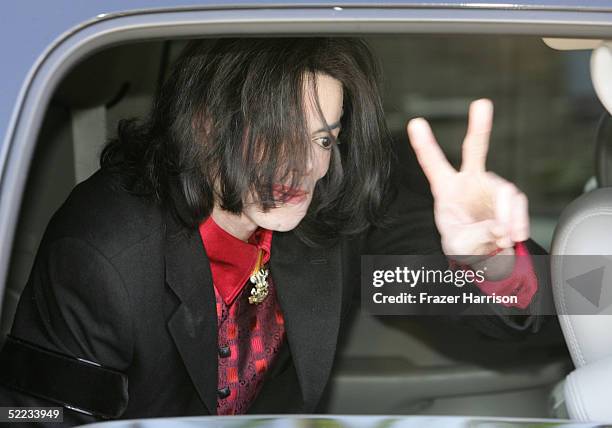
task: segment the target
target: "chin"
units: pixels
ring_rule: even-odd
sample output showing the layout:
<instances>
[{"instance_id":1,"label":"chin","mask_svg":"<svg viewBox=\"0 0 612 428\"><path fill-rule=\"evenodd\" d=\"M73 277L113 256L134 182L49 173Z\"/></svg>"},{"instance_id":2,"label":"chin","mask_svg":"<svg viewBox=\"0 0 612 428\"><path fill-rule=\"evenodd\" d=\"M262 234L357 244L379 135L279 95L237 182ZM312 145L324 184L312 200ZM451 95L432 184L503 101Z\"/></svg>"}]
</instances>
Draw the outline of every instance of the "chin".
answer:
<instances>
[{"instance_id":1,"label":"chin","mask_svg":"<svg viewBox=\"0 0 612 428\"><path fill-rule=\"evenodd\" d=\"M304 217L300 217L300 218L289 220L277 222L272 222L268 225L264 225L265 228L275 231L280 232L287 232L292 230L296 228Z\"/></svg>"},{"instance_id":2,"label":"chin","mask_svg":"<svg viewBox=\"0 0 612 428\"><path fill-rule=\"evenodd\" d=\"M299 220L298 222L276 225L275 226L272 230L280 232L287 232L292 230L296 228L299 224Z\"/></svg>"},{"instance_id":3,"label":"chin","mask_svg":"<svg viewBox=\"0 0 612 428\"><path fill-rule=\"evenodd\" d=\"M306 215L309 204L301 204L301 206L296 206L279 208L272 213L261 216L261 215L254 218L255 223L259 226L266 229L279 232L287 232L296 228Z\"/></svg>"}]
</instances>

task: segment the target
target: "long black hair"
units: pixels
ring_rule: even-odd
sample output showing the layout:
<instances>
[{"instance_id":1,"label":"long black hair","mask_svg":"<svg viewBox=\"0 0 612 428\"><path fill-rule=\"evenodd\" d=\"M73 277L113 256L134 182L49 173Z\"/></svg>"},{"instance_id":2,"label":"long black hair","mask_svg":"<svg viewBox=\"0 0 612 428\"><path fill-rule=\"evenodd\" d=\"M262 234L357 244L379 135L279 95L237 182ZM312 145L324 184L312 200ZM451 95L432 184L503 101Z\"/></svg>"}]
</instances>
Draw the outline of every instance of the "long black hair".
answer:
<instances>
[{"instance_id":1,"label":"long black hair","mask_svg":"<svg viewBox=\"0 0 612 428\"><path fill-rule=\"evenodd\" d=\"M343 87L344 101L339 145L334 145L329 171L316 185L309 211L295 230L301 240L310 245L328 243L341 236L353 235L381 222L383 205L390 174L390 139L384 118L379 86L379 68L364 40L350 38L222 38L190 41L178 58L157 96L148 119L143 122L129 120L120 122L117 137L105 146L100 161L102 168L119 171L125 178L125 188L132 193L149 196L171 209L186 226L195 227L212 212L215 201L225 210L237 214L242 211L245 194L253 191L265 212L287 196L274 196L273 183L287 180L293 188L303 174L312 145L306 125L304 106L305 85L315 73L322 73L340 81Z\"/></svg>"}]
</instances>

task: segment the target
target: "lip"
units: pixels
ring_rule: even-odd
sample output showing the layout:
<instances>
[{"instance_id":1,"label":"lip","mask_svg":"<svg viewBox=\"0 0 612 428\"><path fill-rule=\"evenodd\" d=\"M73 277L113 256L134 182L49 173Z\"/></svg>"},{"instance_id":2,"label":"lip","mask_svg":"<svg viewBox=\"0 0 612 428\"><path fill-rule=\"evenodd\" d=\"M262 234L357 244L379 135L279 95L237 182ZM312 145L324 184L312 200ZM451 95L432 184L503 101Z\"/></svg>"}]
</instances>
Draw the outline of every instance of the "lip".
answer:
<instances>
[{"instance_id":1,"label":"lip","mask_svg":"<svg viewBox=\"0 0 612 428\"><path fill-rule=\"evenodd\" d=\"M298 203L303 201L306 199L309 192L298 188L293 188L285 185L279 184L273 184L273 190L274 196L279 198L283 196L283 194L287 195L286 203Z\"/></svg>"}]
</instances>

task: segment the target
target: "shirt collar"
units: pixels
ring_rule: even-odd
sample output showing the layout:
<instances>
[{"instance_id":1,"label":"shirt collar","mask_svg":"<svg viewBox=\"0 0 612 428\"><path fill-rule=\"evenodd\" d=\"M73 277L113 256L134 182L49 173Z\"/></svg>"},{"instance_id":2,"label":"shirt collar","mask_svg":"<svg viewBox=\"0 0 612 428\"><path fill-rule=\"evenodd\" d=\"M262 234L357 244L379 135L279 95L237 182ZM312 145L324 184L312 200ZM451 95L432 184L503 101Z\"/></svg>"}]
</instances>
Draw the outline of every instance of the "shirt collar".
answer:
<instances>
[{"instance_id":1,"label":"shirt collar","mask_svg":"<svg viewBox=\"0 0 612 428\"><path fill-rule=\"evenodd\" d=\"M199 225L200 235L207 255L210 262L213 283L217 291L221 296L226 304L230 305L245 286L257 262L259 249L263 250L262 264L269 262L272 236L272 231L267 229L259 228L253 233L247 242L240 240L223 229L210 216Z\"/></svg>"}]
</instances>

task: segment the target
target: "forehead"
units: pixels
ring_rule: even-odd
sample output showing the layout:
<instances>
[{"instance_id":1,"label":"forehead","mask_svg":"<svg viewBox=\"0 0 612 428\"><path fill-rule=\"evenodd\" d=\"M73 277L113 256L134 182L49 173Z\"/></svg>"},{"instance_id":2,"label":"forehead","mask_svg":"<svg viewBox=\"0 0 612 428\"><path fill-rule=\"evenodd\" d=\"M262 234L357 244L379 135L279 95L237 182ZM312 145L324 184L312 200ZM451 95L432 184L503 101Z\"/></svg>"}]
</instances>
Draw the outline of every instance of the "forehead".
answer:
<instances>
[{"instance_id":1,"label":"forehead","mask_svg":"<svg viewBox=\"0 0 612 428\"><path fill-rule=\"evenodd\" d=\"M314 79L316 81L312 82L312 77L305 79L306 88L305 89L305 110L310 130L319 129L323 128L327 125L335 123L339 121L342 115L343 95L343 91L341 82L334 78L324 74L316 73ZM318 112L316 105L317 101L323 115L323 119ZM316 95L314 90L316 86ZM325 120L326 124L322 122Z\"/></svg>"}]
</instances>

